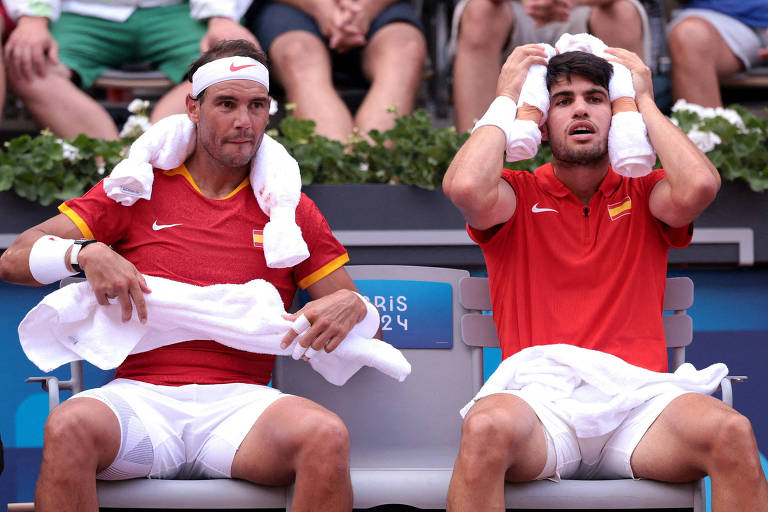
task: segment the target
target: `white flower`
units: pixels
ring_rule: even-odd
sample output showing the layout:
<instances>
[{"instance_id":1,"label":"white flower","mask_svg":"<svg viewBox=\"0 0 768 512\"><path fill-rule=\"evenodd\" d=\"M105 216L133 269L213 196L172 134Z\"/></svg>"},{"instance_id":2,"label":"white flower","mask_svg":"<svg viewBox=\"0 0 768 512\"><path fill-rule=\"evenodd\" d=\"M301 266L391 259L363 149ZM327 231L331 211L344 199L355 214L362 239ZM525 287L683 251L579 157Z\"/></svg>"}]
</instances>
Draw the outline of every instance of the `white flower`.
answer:
<instances>
[{"instance_id":1,"label":"white flower","mask_svg":"<svg viewBox=\"0 0 768 512\"><path fill-rule=\"evenodd\" d=\"M143 100L136 98L129 104L127 108L131 113L136 114L143 114L145 115L149 108L150 102L147 100Z\"/></svg>"},{"instance_id":2,"label":"white flower","mask_svg":"<svg viewBox=\"0 0 768 512\"><path fill-rule=\"evenodd\" d=\"M743 132L747 129L746 128L742 118L736 110L719 107L715 108L715 114L727 120L728 122L737 127Z\"/></svg>"},{"instance_id":3,"label":"white flower","mask_svg":"<svg viewBox=\"0 0 768 512\"><path fill-rule=\"evenodd\" d=\"M76 161L80 158L79 149L72 145L59 138L55 139L62 147L62 155L63 159L72 162Z\"/></svg>"},{"instance_id":4,"label":"white flower","mask_svg":"<svg viewBox=\"0 0 768 512\"><path fill-rule=\"evenodd\" d=\"M688 137L702 152L706 153L714 149L716 145L722 142L719 136L713 132L704 132L694 128L687 133Z\"/></svg>"},{"instance_id":5,"label":"white flower","mask_svg":"<svg viewBox=\"0 0 768 512\"><path fill-rule=\"evenodd\" d=\"M120 138L131 137L138 137L148 129L151 125L151 124L146 116L131 115L127 120L120 133Z\"/></svg>"}]
</instances>

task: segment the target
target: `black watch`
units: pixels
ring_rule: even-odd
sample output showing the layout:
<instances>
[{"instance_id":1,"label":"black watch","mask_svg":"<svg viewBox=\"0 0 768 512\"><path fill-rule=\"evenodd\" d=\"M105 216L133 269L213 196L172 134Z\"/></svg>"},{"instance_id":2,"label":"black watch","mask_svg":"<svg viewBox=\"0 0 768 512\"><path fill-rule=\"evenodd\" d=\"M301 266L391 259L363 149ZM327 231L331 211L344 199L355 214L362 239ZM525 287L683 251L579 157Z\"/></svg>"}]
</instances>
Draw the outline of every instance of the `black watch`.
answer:
<instances>
[{"instance_id":1,"label":"black watch","mask_svg":"<svg viewBox=\"0 0 768 512\"><path fill-rule=\"evenodd\" d=\"M80 251L86 246L93 243L98 241L94 239L78 239L80 240L75 240L70 253L70 264L74 271L78 273L82 273L82 270L78 263L78 256Z\"/></svg>"}]
</instances>

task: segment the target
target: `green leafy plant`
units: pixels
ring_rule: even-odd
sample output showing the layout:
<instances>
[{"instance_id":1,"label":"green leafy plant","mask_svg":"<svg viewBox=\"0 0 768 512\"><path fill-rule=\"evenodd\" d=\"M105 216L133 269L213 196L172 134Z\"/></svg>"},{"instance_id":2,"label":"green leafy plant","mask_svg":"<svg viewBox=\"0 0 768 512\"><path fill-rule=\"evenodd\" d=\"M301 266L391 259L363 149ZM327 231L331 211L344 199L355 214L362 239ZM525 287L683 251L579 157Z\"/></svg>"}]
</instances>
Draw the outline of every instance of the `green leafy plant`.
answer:
<instances>
[{"instance_id":1,"label":"green leafy plant","mask_svg":"<svg viewBox=\"0 0 768 512\"><path fill-rule=\"evenodd\" d=\"M0 191L12 189L18 196L46 205L81 195L102 178L107 169L113 168L123 157L123 150L125 143L91 138L81 134L78 138L62 140L47 130L43 130L38 136L23 135L5 143L5 147L0 153Z\"/></svg>"},{"instance_id":2,"label":"green leafy plant","mask_svg":"<svg viewBox=\"0 0 768 512\"><path fill-rule=\"evenodd\" d=\"M437 188L454 155L468 137L468 133L458 134L453 127L435 128L428 113L422 109L397 118L392 129L382 132L375 130L370 132L367 138L357 135L353 136L349 145L315 134L313 121L298 119L290 115L285 117L280 124L279 131L270 132L299 161L303 184L322 183L374 183L407 184L429 189Z\"/></svg>"},{"instance_id":3,"label":"green leafy plant","mask_svg":"<svg viewBox=\"0 0 768 512\"><path fill-rule=\"evenodd\" d=\"M768 189L768 119L760 119L737 104L729 108L706 108L680 100L673 106L671 118L709 158L725 180L734 180L741 179L747 182L753 191L760 192Z\"/></svg>"},{"instance_id":4,"label":"green leafy plant","mask_svg":"<svg viewBox=\"0 0 768 512\"><path fill-rule=\"evenodd\" d=\"M455 154L468 137L470 133L457 133L453 127L435 128L428 113L422 109L396 118L394 128L384 131L372 131L365 137L355 133L348 144L330 140L314 132L315 122L295 118L290 112L271 133L299 162L303 184L324 183L377 183L406 184L432 189L439 187L443 176ZM46 205L81 195L96 183L124 157L126 149L145 127L146 105L137 103L131 111L137 116L122 141L106 141L81 135L74 139L59 139L46 129L36 137L25 135L6 142L0 153L0 191L12 190L21 197ZM744 179L755 192L768 189L768 119L760 119L738 106L727 109L704 109L695 105L677 104L671 118L704 150L726 180ZM551 150L544 144L533 159L505 164L511 168L531 171L551 160Z\"/></svg>"}]
</instances>

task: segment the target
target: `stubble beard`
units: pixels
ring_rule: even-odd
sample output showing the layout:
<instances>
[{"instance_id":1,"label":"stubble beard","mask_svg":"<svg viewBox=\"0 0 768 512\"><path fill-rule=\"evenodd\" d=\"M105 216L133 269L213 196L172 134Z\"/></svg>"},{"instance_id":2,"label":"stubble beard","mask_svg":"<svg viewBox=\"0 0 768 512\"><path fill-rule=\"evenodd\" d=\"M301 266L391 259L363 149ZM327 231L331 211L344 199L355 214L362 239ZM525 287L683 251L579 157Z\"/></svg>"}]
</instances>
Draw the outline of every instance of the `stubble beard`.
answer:
<instances>
[{"instance_id":1,"label":"stubble beard","mask_svg":"<svg viewBox=\"0 0 768 512\"><path fill-rule=\"evenodd\" d=\"M573 165L587 165L599 162L604 159L607 154L607 141L601 141L596 144L583 147L568 147L562 142L551 143L551 147L554 159L562 163Z\"/></svg>"}]
</instances>

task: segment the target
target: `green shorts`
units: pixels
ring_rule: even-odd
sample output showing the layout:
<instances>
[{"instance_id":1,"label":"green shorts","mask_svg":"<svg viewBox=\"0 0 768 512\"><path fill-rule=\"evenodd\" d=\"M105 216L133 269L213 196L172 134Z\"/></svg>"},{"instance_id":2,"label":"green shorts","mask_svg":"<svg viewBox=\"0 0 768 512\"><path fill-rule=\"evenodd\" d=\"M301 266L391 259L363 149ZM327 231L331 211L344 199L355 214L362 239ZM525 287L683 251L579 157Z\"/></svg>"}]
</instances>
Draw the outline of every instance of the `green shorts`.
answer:
<instances>
[{"instance_id":1,"label":"green shorts","mask_svg":"<svg viewBox=\"0 0 768 512\"><path fill-rule=\"evenodd\" d=\"M77 84L86 90L105 69L118 69L124 64L148 62L163 72L175 83L181 82L190 64L200 55L199 44L207 29L206 21L191 18L188 1L176 5L145 8L138 8L124 23L63 12L60 19L52 25L51 32L58 44L60 60L77 74Z\"/></svg>"}]
</instances>

